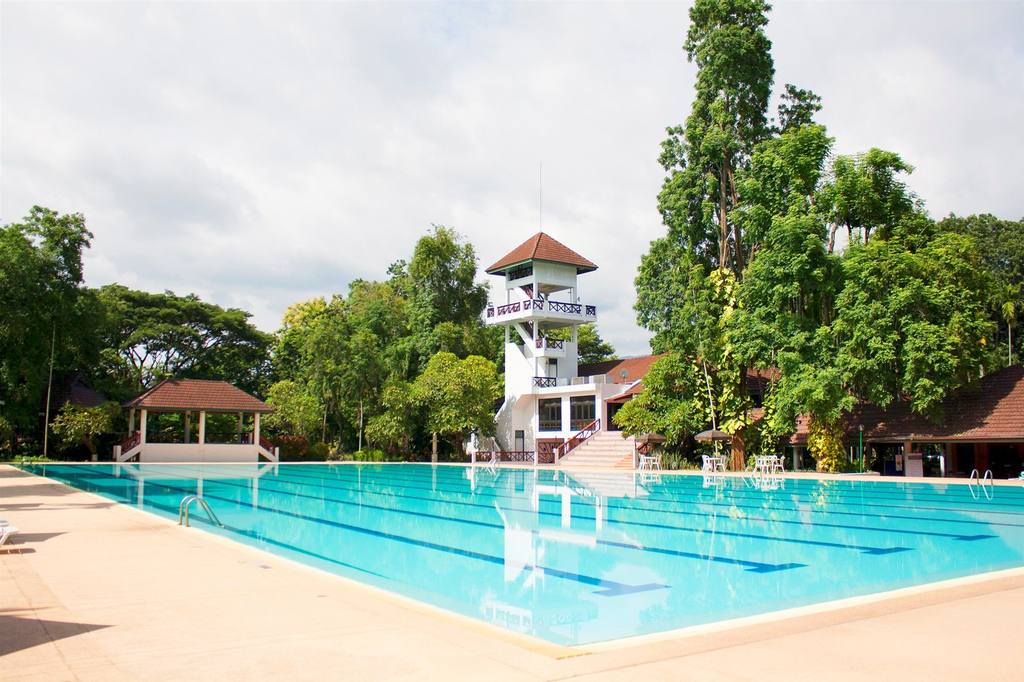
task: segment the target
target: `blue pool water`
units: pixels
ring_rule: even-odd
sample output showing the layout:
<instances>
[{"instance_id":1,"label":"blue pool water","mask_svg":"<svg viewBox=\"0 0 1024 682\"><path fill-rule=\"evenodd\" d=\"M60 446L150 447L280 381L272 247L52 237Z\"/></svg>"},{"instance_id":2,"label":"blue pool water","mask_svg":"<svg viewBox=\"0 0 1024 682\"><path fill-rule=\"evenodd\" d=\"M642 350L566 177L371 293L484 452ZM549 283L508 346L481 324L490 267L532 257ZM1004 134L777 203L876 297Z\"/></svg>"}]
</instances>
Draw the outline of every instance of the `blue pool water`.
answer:
<instances>
[{"instance_id":1,"label":"blue pool water","mask_svg":"<svg viewBox=\"0 0 1024 682\"><path fill-rule=\"evenodd\" d=\"M963 485L795 479L759 481L739 478L602 473L416 465L188 465L36 465L25 469L174 520L183 496L201 492L225 527L213 527L196 505L192 509L193 525L341 575L510 629L562 644L576 645L649 633L1024 565L1024 489L999 487L989 496Z\"/></svg>"}]
</instances>

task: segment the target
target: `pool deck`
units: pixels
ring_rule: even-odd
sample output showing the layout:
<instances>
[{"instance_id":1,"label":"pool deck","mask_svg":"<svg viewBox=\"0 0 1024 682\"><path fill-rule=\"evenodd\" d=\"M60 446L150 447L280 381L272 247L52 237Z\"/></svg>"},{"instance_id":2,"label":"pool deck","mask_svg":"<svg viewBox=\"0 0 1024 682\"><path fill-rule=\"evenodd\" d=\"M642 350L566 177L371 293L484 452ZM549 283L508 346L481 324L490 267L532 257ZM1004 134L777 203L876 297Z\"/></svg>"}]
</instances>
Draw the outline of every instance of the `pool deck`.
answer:
<instances>
[{"instance_id":1,"label":"pool deck","mask_svg":"<svg viewBox=\"0 0 1024 682\"><path fill-rule=\"evenodd\" d=\"M1024 596L1024 569L983 578L954 581L937 588L916 588L883 598L849 600L839 607L802 609L787 615L750 619L727 629L709 628L633 640L627 643L572 649L550 645L385 593L195 529L183 529L164 519L0 464L0 516L22 529L13 546L0 549L0 680L322 680L327 679L554 680L576 677L586 680L880 680L1020 680L1023 674L1019 657Z\"/></svg>"}]
</instances>

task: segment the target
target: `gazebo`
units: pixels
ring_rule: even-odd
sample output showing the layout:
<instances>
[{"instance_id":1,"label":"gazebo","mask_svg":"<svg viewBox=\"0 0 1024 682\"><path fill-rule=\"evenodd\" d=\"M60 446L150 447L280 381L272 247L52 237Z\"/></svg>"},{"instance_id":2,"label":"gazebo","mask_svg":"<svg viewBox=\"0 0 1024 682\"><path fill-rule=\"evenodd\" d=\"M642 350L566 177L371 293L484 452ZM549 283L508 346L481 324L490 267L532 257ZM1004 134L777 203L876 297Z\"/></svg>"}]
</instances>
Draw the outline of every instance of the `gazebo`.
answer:
<instances>
[{"instance_id":1,"label":"gazebo","mask_svg":"<svg viewBox=\"0 0 1024 682\"><path fill-rule=\"evenodd\" d=\"M272 412L273 408L251 395L224 381L184 379L168 379L124 404L129 411L129 436L119 445L114 447L114 460L120 462L135 460L142 462L257 462L262 458L276 463L279 451L262 437L260 431L260 415ZM198 427L193 438L193 419Z\"/></svg>"}]
</instances>

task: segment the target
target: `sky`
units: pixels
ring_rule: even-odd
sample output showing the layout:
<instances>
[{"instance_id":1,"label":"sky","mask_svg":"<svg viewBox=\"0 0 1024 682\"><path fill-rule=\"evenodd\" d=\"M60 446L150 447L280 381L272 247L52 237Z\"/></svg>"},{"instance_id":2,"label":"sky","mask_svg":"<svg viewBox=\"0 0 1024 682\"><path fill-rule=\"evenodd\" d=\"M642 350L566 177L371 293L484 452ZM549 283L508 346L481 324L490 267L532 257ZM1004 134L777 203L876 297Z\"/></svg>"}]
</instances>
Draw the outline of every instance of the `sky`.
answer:
<instances>
[{"instance_id":1,"label":"sky","mask_svg":"<svg viewBox=\"0 0 1024 682\"><path fill-rule=\"evenodd\" d=\"M690 108L695 70L681 50L688 22L686 3L125 3L3 3L0 12L0 223L16 222L35 204L84 215L95 238L85 260L88 285L116 282L151 291L169 290L252 312L257 327L273 332L288 304L345 291L353 278L385 278L388 264L411 255L416 240L437 223L453 227L475 246L482 270L540 228L601 266L579 282L583 301L598 306L599 331L623 356L648 352L649 334L635 325L633 278L650 241L665 233L655 203L664 173L656 161L665 127L683 122ZM825 106L818 118L836 139L836 153L855 153L876 146L896 151L917 168L908 181L934 216L988 212L1010 219L1024 218L1021 166L1024 135L1024 2L776 2L768 28L776 67L776 91L789 82L821 94Z\"/></svg>"}]
</instances>

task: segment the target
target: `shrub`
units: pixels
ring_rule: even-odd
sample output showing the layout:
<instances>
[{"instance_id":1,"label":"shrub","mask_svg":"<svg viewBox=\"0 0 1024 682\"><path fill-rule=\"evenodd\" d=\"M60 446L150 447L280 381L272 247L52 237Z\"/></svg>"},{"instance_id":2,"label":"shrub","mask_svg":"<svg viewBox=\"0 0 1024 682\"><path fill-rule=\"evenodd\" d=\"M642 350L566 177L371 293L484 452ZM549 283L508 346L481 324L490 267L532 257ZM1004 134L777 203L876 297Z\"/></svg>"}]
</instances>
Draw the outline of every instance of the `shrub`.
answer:
<instances>
[{"instance_id":1,"label":"shrub","mask_svg":"<svg viewBox=\"0 0 1024 682\"><path fill-rule=\"evenodd\" d=\"M306 436L287 435L279 435L271 438L270 441L280 449L280 459L283 461L292 461L301 460L308 454L310 446Z\"/></svg>"},{"instance_id":2,"label":"shrub","mask_svg":"<svg viewBox=\"0 0 1024 682\"><path fill-rule=\"evenodd\" d=\"M317 461L326 460L329 456L332 450L331 446L326 443L318 442L320 443L315 443L309 446L307 455L309 459Z\"/></svg>"}]
</instances>

